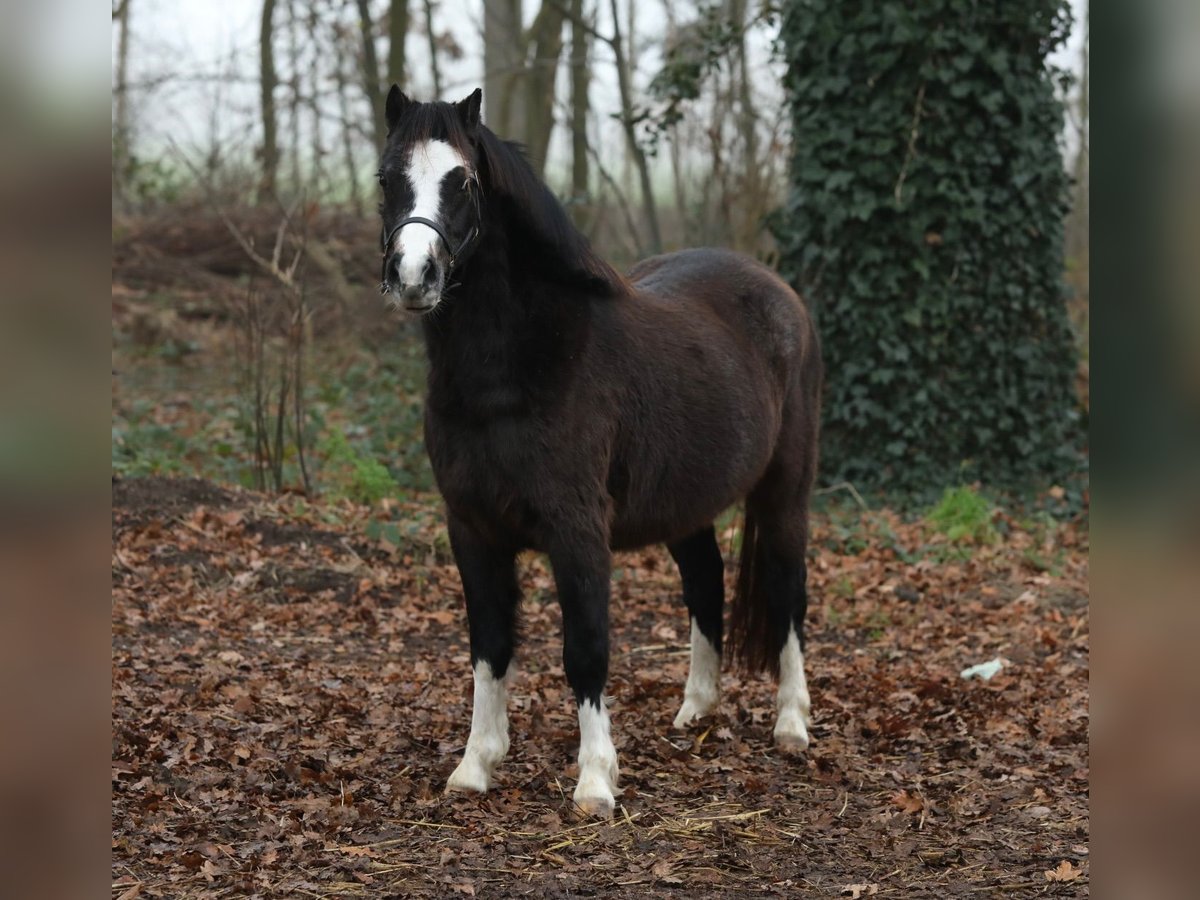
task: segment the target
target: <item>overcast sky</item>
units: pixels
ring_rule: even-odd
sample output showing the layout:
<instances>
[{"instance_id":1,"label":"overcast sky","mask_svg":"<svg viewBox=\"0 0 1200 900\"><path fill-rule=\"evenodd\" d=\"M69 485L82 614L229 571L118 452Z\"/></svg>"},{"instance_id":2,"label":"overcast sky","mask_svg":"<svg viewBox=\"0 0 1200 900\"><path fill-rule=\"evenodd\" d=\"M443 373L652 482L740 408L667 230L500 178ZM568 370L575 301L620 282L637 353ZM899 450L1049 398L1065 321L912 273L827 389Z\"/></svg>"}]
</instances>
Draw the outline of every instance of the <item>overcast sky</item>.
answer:
<instances>
[{"instance_id":1,"label":"overcast sky","mask_svg":"<svg viewBox=\"0 0 1200 900\"><path fill-rule=\"evenodd\" d=\"M207 143L214 127L233 152L253 150L257 117L258 32L261 0L132 0L131 80L149 87L137 101L136 138L145 146L163 145L169 137L186 147L200 148ZM482 71L482 0L435 0L435 31L449 30L465 52L461 61L442 60L444 91L452 99L464 95L480 83ZM410 93L422 99L430 99L432 84L419 4L412 4L415 22L407 43L410 61ZM765 50L771 35L763 33L757 37L759 66L755 81L759 104L780 104L779 72L771 70ZM613 69L600 58L592 67L591 97L595 110L616 110L619 106ZM660 4L636 3L638 31L652 42L661 36L666 20ZM1087 0L1072 0L1077 25L1068 44L1054 58L1060 64L1077 70L1082 16ZM636 61L644 83L658 63L657 55L645 54ZM537 0L525 0L525 16L530 20L537 9ZM280 1L276 28L281 28L287 4ZM601 30L607 31L606 4L602 3ZM176 80L160 82L165 75L180 75ZM629 0L621 0L623 13Z\"/></svg>"}]
</instances>

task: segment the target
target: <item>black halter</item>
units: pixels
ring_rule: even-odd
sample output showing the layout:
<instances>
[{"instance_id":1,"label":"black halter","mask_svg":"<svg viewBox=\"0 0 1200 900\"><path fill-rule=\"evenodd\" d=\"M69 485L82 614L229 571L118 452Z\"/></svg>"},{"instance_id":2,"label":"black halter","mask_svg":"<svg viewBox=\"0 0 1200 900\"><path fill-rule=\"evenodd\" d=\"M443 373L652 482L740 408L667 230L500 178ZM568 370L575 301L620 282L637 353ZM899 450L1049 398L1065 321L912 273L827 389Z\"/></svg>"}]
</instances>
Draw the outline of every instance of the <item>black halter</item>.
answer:
<instances>
[{"instance_id":1,"label":"black halter","mask_svg":"<svg viewBox=\"0 0 1200 900\"><path fill-rule=\"evenodd\" d=\"M420 216L411 216L403 220L393 227L384 237L382 245L382 261L381 282L379 288L381 294L388 294L392 286L388 278L387 265L390 254L389 250L395 237L402 228L411 224L421 224L433 230L438 236L449 254L448 273L453 271L470 253L480 236L481 215L476 176L472 175L467 178L467 189L471 198L475 214L475 221L470 230L456 249L453 247L444 229L434 221Z\"/></svg>"}]
</instances>

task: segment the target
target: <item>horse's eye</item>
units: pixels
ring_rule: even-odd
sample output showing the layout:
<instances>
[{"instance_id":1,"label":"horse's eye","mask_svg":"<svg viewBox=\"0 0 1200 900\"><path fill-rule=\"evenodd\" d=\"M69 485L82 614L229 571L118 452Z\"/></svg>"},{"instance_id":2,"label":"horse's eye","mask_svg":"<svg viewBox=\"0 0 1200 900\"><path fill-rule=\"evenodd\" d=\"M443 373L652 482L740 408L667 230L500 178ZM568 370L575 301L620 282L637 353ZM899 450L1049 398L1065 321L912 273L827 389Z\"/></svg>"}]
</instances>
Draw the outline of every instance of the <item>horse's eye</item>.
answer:
<instances>
[{"instance_id":1,"label":"horse's eye","mask_svg":"<svg viewBox=\"0 0 1200 900\"><path fill-rule=\"evenodd\" d=\"M377 180L380 186L385 187L387 183L387 179L385 173L381 170L376 173Z\"/></svg>"}]
</instances>

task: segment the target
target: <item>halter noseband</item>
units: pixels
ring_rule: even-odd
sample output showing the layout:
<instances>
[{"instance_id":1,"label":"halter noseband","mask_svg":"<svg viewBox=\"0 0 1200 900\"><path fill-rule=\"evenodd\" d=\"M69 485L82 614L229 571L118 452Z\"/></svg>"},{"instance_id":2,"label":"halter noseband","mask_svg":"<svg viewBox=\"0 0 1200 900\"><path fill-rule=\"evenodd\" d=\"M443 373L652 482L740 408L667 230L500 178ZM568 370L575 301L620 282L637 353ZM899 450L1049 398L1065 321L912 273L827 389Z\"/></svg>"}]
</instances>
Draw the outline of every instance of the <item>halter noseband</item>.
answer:
<instances>
[{"instance_id":1,"label":"halter noseband","mask_svg":"<svg viewBox=\"0 0 1200 900\"><path fill-rule=\"evenodd\" d=\"M433 230L438 236L449 254L448 273L453 271L472 250L479 237L481 218L479 199L477 190L471 190L471 185L478 187L477 177L472 174L466 179L475 214L475 222L467 234L457 248L453 247L445 231L439 224L425 217L413 216L406 218L393 227L386 235L383 241L381 282L379 288L381 294L388 294L392 287L388 278L387 265L390 254L389 250L396 236L403 227L412 224L421 224Z\"/></svg>"}]
</instances>

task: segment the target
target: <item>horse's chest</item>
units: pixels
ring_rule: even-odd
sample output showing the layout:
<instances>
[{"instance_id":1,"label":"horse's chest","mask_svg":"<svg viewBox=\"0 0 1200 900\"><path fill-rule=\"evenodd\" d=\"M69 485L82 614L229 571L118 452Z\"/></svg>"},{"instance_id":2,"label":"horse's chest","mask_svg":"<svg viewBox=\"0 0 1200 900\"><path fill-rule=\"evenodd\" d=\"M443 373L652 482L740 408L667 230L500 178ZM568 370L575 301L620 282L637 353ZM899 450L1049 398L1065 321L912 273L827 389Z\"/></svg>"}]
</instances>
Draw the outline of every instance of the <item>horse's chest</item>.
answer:
<instances>
[{"instance_id":1,"label":"horse's chest","mask_svg":"<svg viewBox=\"0 0 1200 900\"><path fill-rule=\"evenodd\" d=\"M510 425L472 426L429 420L426 427L426 441L432 466L439 489L451 512L481 529L501 531L527 540L537 518L532 501L537 492L536 475L539 468L531 453L537 442Z\"/></svg>"}]
</instances>

